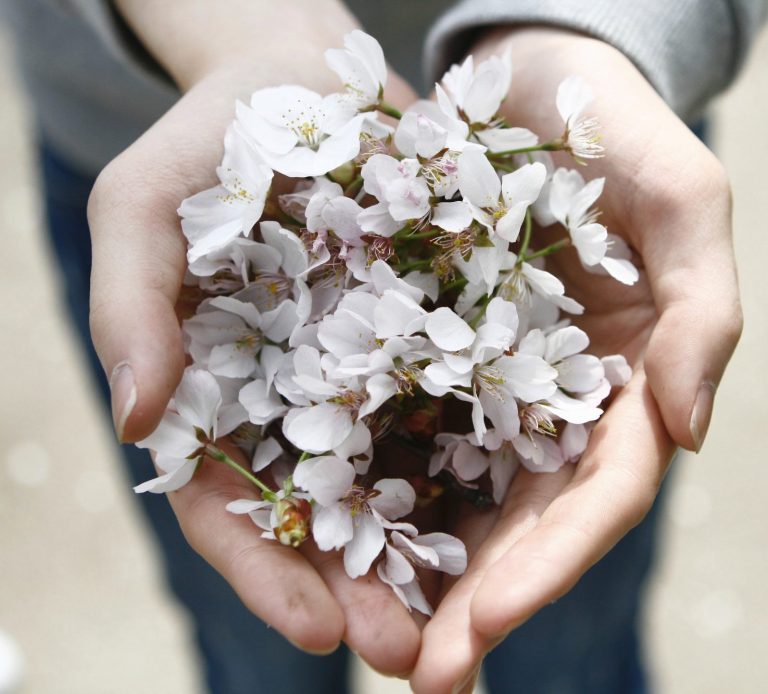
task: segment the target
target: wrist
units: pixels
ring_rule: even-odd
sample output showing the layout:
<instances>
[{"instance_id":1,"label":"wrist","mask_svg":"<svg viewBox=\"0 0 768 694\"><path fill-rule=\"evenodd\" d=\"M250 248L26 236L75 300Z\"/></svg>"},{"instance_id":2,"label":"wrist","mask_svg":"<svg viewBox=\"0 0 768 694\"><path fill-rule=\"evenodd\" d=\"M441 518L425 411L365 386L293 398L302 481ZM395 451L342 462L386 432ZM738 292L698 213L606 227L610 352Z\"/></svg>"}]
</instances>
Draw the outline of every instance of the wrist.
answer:
<instances>
[{"instance_id":1,"label":"wrist","mask_svg":"<svg viewBox=\"0 0 768 694\"><path fill-rule=\"evenodd\" d=\"M247 75L262 85L301 81L302 74L313 71L315 65L322 62L325 49L340 44L345 34L356 27L356 22L340 0L293 0L279 3L272 0L234 0L223 4L216 0L171 0L161 3L148 3L141 0L115 0L115 5L139 39L165 69L183 92L214 74Z\"/></svg>"}]
</instances>

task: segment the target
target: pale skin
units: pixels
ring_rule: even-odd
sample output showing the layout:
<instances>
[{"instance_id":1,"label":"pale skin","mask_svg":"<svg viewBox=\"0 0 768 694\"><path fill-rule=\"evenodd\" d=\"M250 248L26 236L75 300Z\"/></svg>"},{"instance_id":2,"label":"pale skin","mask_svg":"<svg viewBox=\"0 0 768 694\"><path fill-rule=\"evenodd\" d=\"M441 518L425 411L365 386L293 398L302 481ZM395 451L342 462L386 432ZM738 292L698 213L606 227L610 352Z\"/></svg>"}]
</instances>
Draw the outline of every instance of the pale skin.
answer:
<instances>
[{"instance_id":1,"label":"pale skin","mask_svg":"<svg viewBox=\"0 0 768 694\"><path fill-rule=\"evenodd\" d=\"M608 183L600 204L608 230L626 237L646 269L637 287L617 290L615 282L583 273L570 250L553 257L552 270L567 281L568 293L587 307L585 326L596 354L622 352L634 364L634 376L603 417L580 464L550 475L518 474L500 511L479 513L466 508L453 531L465 540L472 560L464 577L446 582L435 616L422 631L392 593L375 578L348 580L338 557L306 549L299 553L260 539L251 522L223 510L228 500L254 495L250 484L225 468L207 464L188 486L168 496L187 539L233 586L247 607L300 647L313 652L329 652L343 640L379 671L409 677L417 694L469 691L482 658L504 635L573 586L580 576L644 516L652 503L676 445L699 450L709 422L715 389L742 329L731 237L730 192L722 168L661 100L640 73L618 51L598 41L562 31L528 28L490 32L473 51L478 57L511 48L515 67L512 92L504 107L512 123L531 127L544 138L559 136L561 128L553 103L558 82L572 74L583 74L598 97L589 112L599 117L607 156L586 168L587 179L605 174ZM175 307L185 266L185 244L175 212L181 199L213 184L225 128L233 117L233 102L261 87L295 82L325 93L338 89L337 79L322 62L324 48L337 46L355 23L342 6L329 0L286 3L239 1L175 0L160 4L141 0L118 0L117 6L136 33L185 93L179 102L99 176L88 207L94 247L91 324L94 340L107 374L124 361L131 365L113 381L113 408L120 438L130 443L152 432L181 376L184 358ZM408 85L391 74L385 99L403 109L414 97ZM290 41L273 27L291 26ZM136 403L125 417L133 385Z\"/></svg>"}]
</instances>

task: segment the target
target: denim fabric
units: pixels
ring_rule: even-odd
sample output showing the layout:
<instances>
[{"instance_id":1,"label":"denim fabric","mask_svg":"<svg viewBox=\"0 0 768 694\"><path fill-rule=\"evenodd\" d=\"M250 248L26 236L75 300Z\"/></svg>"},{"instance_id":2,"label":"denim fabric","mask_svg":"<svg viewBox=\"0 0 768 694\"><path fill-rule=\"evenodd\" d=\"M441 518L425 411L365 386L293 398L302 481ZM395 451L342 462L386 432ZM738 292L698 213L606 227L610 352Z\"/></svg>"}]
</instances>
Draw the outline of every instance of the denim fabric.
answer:
<instances>
[{"instance_id":1,"label":"denim fabric","mask_svg":"<svg viewBox=\"0 0 768 694\"><path fill-rule=\"evenodd\" d=\"M516 692L531 694L640 694L647 691L638 634L638 618L644 580L651 564L659 510L658 502L644 522L629 534L598 564L590 570L567 596L544 609L504 641L485 660L485 678L489 694ZM193 618L209 690L215 694L251 694L276 691L339 694L347 692L346 676L348 653L344 648L327 657L314 657L299 651L245 610L226 582L188 547L164 496L146 494L138 497L160 547L163 566L170 588ZM89 369L108 412L109 388L90 340L88 325L88 300L90 265L90 242L86 218L86 203L93 179L76 171L45 147L41 148L41 169L46 198L48 230L55 260L61 271L67 307L83 348ZM147 453L131 446L120 448L125 469L133 484L156 476Z\"/></svg>"}]
</instances>

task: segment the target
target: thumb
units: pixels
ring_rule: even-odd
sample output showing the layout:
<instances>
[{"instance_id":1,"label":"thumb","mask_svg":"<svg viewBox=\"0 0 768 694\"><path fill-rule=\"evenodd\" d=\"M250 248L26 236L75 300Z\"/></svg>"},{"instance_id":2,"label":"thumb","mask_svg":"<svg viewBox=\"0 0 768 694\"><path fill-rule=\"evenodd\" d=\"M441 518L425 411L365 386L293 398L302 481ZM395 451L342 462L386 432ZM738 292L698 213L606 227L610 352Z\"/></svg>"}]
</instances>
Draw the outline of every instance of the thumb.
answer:
<instances>
[{"instance_id":1,"label":"thumb","mask_svg":"<svg viewBox=\"0 0 768 694\"><path fill-rule=\"evenodd\" d=\"M694 209L689 203L667 211L664 233L651 241L643 254L660 316L651 336L645 359L648 380L670 434L677 444L696 452L701 448L710 421L716 389L741 334L742 319L731 234L731 208L726 175L719 169L709 174L706 195L694 195L695 191L682 191L686 198L697 202Z\"/></svg>"},{"instance_id":2,"label":"thumb","mask_svg":"<svg viewBox=\"0 0 768 694\"><path fill-rule=\"evenodd\" d=\"M103 171L90 196L88 214L92 237L93 261L91 282L90 323L93 342L109 381L112 395L112 413L118 440L132 443L149 435L157 425L181 377L184 365L183 343L179 323L174 310L186 266L184 242L175 212L178 200L165 200L154 191L144 200L136 200L140 193L132 191L119 158Z\"/></svg>"}]
</instances>

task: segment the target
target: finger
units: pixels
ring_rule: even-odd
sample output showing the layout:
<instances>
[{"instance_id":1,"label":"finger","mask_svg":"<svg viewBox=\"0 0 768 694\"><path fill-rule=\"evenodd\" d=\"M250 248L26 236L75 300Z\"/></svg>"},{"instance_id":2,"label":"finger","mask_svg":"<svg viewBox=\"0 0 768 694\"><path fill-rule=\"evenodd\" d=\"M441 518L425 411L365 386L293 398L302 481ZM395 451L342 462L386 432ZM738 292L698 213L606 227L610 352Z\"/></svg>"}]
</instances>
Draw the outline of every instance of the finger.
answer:
<instances>
[{"instance_id":1,"label":"finger","mask_svg":"<svg viewBox=\"0 0 768 694\"><path fill-rule=\"evenodd\" d=\"M674 449L642 371L638 370L630 383L621 392L593 432L589 445L572 481L545 511L535 528L523 537L487 571L472 600L471 617L473 627L487 637L500 637L521 624L541 608L566 593L592 565L602 557L615 543L644 517L652 504Z\"/></svg>"},{"instance_id":2,"label":"finger","mask_svg":"<svg viewBox=\"0 0 768 694\"><path fill-rule=\"evenodd\" d=\"M404 676L411 672L419 652L421 641L420 631L411 615L389 587L380 580L373 569L365 576L355 579L349 577L344 569L341 552L322 552L312 543L307 543L301 550L321 576L338 603L344 615L346 627L343 638L349 648L380 673L393 676Z\"/></svg>"},{"instance_id":3,"label":"finger","mask_svg":"<svg viewBox=\"0 0 768 694\"><path fill-rule=\"evenodd\" d=\"M433 618L424 629L421 653L411 680L414 690L420 694L438 694L466 686L487 652L495 645L495 641L478 632L471 623L470 606L473 597L486 571L510 549L520 538L533 529L544 511L571 479L573 472L572 466L568 466L553 474L538 474L522 471L515 477L501 509L478 512L467 507L463 508L463 516L456 529L456 533L465 543L471 555L467 570L460 578L446 580L446 591Z\"/></svg>"},{"instance_id":4,"label":"finger","mask_svg":"<svg viewBox=\"0 0 768 694\"><path fill-rule=\"evenodd\" d=\"M660 317L651 337L645 360L649 384L656 398L668 431L679 445L692 450L700 450L708 428L716 389L741 333L742 320L731 234L731 212L727 180L716 162L699 174L701 180L690 190L677 185L675 195L685 200L684 204L672 202L663 209L664 239L655 234L646 234L642 251Z\"/></svg>"},{"instance_id":5,"label":"finger","mask_svg":"<svg viewBox=\"0 0 768 694\"><path fill-rule=\"evenodd\" d=\"M141 440L154 430L181 377L184 361L181 333L174 311L186 266L186 246L176 211L183 199L214 184L215 168L220 159L225 128L232 117L234 99L238 92L224 81L214 91L202 84L188 92L170 111L125 152L107 166L97 180L89 201L88 213L92 239L93 261L91 284L91 325L93 341L112 388L113 415L118 436L124 442Z\"/></svg>"},{"instance_id":6,"label":"finger","mask_svg":"<svg viewBox=\"0 0 768 694\"><path fill-rule=\"evenodd\" d=\"M345 626L343 613L321 577L301 553L260 536L261 532L247 516L234 515L225 510L226 504L239 498L255 498L254 487L234 472L207 458L200 466L192 481L178 491L167 495L187 541L232 587L248 609L298 647L313 653L327 653L336 649L344 633Z\"/></svg>"},{"instance_id":7,"label":"finger","mask_svg":"<svg viewBox=\"0 0 768 694\"><path fill-rule=\"evenodd\" d=\"M163 214L162 206L155 201L150 208L128 207L120 201L120 195L110 189L116 182L104 181L94 188L89 208L89 219L92 232L93 264L91 284L91 331L95 346L110 382L114 422L119 441L135 441L145 437L155 428L181 376L184 360L180 328L174 310L185 267L185 251L172 205L170 214Z\"/></svg>"}]
</instances>

